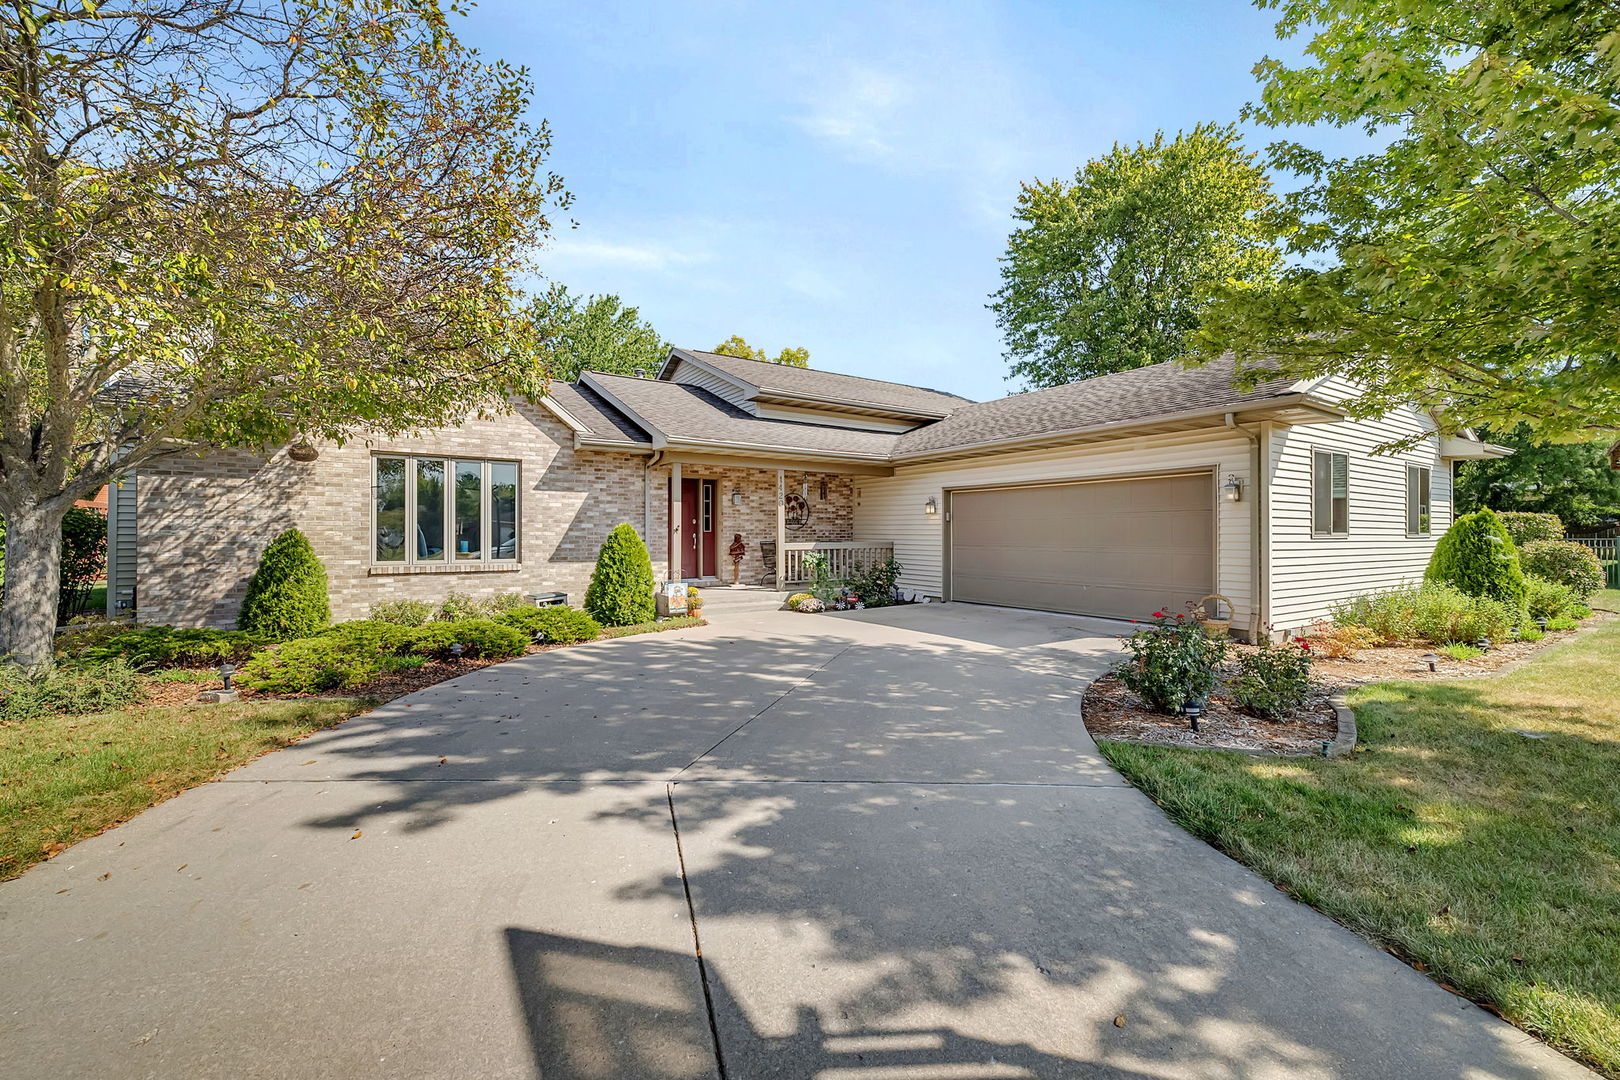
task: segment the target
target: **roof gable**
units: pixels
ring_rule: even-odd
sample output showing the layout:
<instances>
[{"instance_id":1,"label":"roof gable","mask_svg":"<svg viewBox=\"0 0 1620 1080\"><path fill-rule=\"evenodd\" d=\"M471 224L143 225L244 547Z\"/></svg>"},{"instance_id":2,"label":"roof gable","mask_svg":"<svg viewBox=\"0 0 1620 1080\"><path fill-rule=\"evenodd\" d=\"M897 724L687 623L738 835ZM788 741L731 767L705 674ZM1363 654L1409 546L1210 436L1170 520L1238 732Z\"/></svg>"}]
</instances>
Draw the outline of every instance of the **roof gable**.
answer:
<instances>
[{"instance_id":1,"label":"roof gable","mask_svg":"<svg viewBox=\"0 0 1620 1080\"><path fill-rule=\"evenodd\" d=\"M581 386L592 390L650 432L656 444L713 446L829 455L883 462L889 459L897 434L757 417L703 388L681 383L588 372L581 377Z\"/></svg>"},{"instance_id":2,"label":"roof gable","mask_svg":"<svg viewBox=\"0 0 1620 1080\"><path fill-rule=\"evenodd\" d=\"M801 368L695 350L672 349L659 378L668 381L681 363L691 363L745 390L750 400L817 405L838 410L917 419L921 421L938 419L969 403L969 399L927 388L807 368Z\"/></svg>"}]
</instances>

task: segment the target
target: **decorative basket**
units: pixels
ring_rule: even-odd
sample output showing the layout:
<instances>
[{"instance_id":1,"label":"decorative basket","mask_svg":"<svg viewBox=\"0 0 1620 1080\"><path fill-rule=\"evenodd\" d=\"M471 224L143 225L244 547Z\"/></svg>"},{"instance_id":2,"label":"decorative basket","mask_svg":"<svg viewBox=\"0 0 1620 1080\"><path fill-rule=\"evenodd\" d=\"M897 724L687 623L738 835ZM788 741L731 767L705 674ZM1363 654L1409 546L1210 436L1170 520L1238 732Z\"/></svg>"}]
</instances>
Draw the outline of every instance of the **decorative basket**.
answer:
<instances>
[{"instance_id":1,"label":"decorative basket","mask_svg":"<svg viewBox=\"0 0 1620 1080\"><path fill-rule=\"evenodd\" d=\"M1229 634L1235 612L1235 608L1229 599L1220 593L1203 596L1196 606L1205 611L1204 628L1213 636L1225 636ZM1218 606L1211 607L1211 600L1225 607L1225 617L1219 617Z\"/></svg>"}]
</instances>

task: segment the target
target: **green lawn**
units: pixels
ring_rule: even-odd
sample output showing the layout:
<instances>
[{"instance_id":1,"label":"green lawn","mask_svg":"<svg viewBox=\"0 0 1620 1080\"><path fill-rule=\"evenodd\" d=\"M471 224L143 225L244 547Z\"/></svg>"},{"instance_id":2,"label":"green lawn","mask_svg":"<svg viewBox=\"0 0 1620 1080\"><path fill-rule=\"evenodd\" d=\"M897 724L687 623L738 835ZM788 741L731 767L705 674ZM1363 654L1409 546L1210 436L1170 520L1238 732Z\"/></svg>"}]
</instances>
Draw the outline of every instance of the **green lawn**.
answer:
<instances>
[{"instance_id":1,"label":"green lawn","mask_svg":"<svg viewBox=\"0 0 1620 1080\"><path fill-rule=\"evenodd\" d=\"M329 698L127 710L87 716L57 716L0 724L0 880L11 877L44 858L51 845L73 843L264 753L352 715L364 705L358 700Z\"/></svg>"},{"instance_id":2,"label":"green lawn","mask_svg":"<svg viewBox=\"0 0 1620 1080\"><path fill-rule=\"evenodd\" d=\"M1620 778L1620 619L1550 649L1528 665L1501 677L1454 682L1380 683L1353 692L1361 745L1350 759L1269 761L1212 752L1104 743L1106 756L1183 826L1308 902L1608 1076L1620 1078ZM1620 592L1599 593L1595 607L1620 609Z\"/></svg>"}]
</instances>

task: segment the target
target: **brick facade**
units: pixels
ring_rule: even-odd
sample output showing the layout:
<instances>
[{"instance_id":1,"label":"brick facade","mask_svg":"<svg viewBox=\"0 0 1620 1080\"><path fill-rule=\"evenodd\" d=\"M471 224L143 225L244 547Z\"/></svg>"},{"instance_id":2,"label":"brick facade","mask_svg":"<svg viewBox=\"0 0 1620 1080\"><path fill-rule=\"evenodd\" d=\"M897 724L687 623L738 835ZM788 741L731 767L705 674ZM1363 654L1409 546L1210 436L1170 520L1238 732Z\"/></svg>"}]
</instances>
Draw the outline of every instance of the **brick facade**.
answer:
<instances>
[{"instance_id":1,"label":"brick facade","mask_svg":"<svg viewBox=\"0 0 1620 1080\"><path fill-rule=\"evenodd\" d=\"M571 433L546 411L525 405L512 414L402 437L320 446L316 462L295 463L282 451L268 457L237 451L163 459L141 467L138 486L138 603L141 622L183 625L233 626L246 584L267 542L292 525L304 530L328 572L334 620L362 619L378 601L406 598L440 602L452 591L483 597L508 592L564 591L577 606L583 599L598 548L610 529L623 521L645 531L645 456L574 450ZM520 559L515 567L498 569L466 564L413 570L374 566L371 557L371 460L381 452L520 461ZM666 567L664 482L654 480L654 526L648 539L656 573Z\"/></svg>"},{"instance_id":2,"label":"brick facade","mask_svg":"<svg viewBox=\"0 0 1620 1080\"><path fill-rule=\"evenodd\" d=\"M364 619L376 603L400 598L440 602L452 591L482 597L503 593L566 592L575 606L582 602L599 546L612 526L628 521L648 540L656 578L666 577L669 465L648 469L645 455L574 450L572 434L548 412L524 405L514 413L411 436L321 445L315 462L292 462L284 450L268 456L236 451L161 459L141 467L137 488L137 614L144 623L232 627L248 581L267 542L288 526L303 530L328 571L333 620ZM386 453L520 461L520 559L515 567L450 564L412 569L373 565L371 543L372 458ZM725 551L739 532L748 548L741 570L744 583L759 582L765 570L759 543L775 537L776 470L684 465L684 478L715 478L718 577L729 583L732 569ZM789 541L845 541L853 538L854 484L848 476L788 471L787 491L805 494L811 512L807 526L788 532Z\"/></svg>"},{"instance_id":3,"label":"brick facade","mask_svg":"<svg viewBox=\"0 0 1620 1080\"><path fill-rule=\"evenodd\" d=\"M768 469L733 468L698 465L682 465L682 479L716 479L718 577L725 583L731 582L731 563L726 553L736 534L740 534L748 550L741 565L741 581L746 584L758 583L766 571L759 544L776 538L776 470ZM785 491L804 495L811 512L805 527L786 531L788 542L853 540L854 484L850 476L788 470L785 477ZM654 468L660 491L668 491L669 467ZM654 564L661 576L667 569L667 562ZM667 523L667 516L659 515L659 523ZM826 498L821 493L823 480L826 484ZM733 494L740 496L734 506Z\"/></svg>"}]
</instances>

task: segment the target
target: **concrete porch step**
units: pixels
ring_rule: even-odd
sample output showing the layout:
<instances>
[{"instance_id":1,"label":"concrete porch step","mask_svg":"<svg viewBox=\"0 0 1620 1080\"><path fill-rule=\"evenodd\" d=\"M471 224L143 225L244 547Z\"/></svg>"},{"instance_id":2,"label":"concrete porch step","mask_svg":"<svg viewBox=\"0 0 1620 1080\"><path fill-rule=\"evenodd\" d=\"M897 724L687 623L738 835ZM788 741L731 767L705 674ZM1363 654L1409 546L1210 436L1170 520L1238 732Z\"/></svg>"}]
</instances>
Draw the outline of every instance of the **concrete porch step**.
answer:
<instances>
[{"instance_id":1,"label":"concrete porch step","mask_svg":"<svg viewBox=\"0 0 1620 1080\"><path fill-rule=\"evenodd\" d=\"M715 615L736 612L768 611L781 608L790 593L752 586L730 586L718 585L706 587L694 581L702 592L705 615Z\"/></svg>"}]
</instances>

